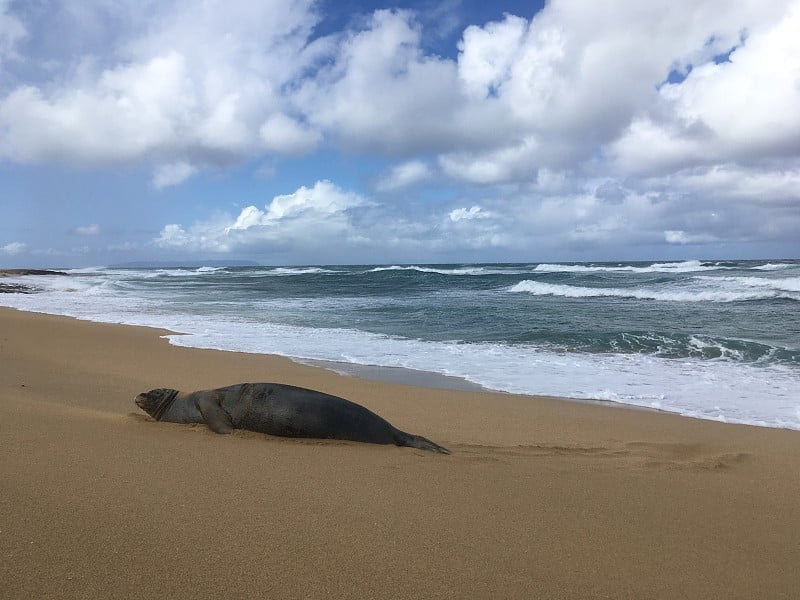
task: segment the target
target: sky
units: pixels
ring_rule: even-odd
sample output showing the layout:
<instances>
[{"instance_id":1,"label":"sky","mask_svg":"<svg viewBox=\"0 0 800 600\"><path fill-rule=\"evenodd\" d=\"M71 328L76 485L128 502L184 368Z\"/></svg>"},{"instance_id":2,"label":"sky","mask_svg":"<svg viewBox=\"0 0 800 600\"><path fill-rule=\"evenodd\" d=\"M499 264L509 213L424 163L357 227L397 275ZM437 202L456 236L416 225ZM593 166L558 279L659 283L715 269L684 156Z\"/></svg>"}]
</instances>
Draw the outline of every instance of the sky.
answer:
<instances>
[{"instance_id":1,"label":"sky","mask_svg":"<svg viewBox=\"0 0 800 600\"><path fill-rule=\"evenodd\" d=\"M741 0L720 6L718 0L505 1L461 0L320 0L0 0L0 267L80 267L145 262L253 261L264 265L800 258L800 0Z\"/></svg>"}]
</instances>

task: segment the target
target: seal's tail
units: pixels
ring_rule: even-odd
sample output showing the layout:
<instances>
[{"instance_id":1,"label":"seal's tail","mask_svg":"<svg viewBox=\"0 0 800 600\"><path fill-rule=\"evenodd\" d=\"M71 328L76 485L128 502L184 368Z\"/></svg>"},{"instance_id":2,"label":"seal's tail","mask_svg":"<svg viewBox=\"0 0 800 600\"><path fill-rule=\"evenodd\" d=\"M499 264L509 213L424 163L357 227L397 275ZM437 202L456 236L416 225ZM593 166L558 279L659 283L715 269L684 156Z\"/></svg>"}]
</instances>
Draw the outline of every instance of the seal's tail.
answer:
<instances>
[{"instance_id":1,"label":"seal's tail","mask_svg":"<svg viewBox=\"0 0 800 600\"><path fill-rule=\"evenodd\" d=\"M448 449L437 444L421 436L411 434L396 430L395 439L396 445L416 448L428 451L445 454L449 454L451 453Z\"/></svg>"}]
</instances>

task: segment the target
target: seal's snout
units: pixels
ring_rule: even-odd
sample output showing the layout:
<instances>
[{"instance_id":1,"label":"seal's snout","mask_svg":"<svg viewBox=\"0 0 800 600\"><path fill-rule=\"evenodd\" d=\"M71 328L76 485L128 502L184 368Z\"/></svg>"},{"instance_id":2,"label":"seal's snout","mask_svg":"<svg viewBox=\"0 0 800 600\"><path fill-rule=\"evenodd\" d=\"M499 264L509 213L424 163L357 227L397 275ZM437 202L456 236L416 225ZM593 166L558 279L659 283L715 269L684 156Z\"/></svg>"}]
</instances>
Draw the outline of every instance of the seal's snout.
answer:
<instances>
[{"instance_id":1,"label":"seal's snout","mask_svg":"<svg viewBox=\"0 0 800 600\"><path fill-rule=\"evenodd\" d=\"M156 393L160 390L153 390L151 391L138 394L134 400L137 406L149 414L152 414L153 410L156 408L161 395Z\"/></svg>"},{"instance_id":2,"label":"seal's snout","mask_svg":"<svg viewBox=\"0 0 800 600\"><path fill-rule=\"evenodd\" d=\"M161 388L138 394L134 400L138 407L146 412L159 421L172 403L178 391L173 389L168 389Z\"/></svg>"}]
</instances>

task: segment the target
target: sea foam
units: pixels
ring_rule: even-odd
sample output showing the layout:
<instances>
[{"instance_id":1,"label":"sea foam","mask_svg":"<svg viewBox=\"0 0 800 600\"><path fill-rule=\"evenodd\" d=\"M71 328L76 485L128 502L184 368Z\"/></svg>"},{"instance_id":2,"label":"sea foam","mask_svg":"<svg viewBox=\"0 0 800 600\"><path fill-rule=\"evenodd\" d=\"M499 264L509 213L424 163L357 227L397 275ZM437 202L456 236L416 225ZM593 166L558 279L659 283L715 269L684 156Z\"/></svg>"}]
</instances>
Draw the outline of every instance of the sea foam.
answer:
<instances>
[{"instance_id":1,"label":"sea foam","mask_svg":"<svg viewBox=\"0 0 800 600\"><path fill-rule=\"evenodd\" d=\"M647 266L625 265L621 264L615 265L550 264L544 263L537 265L534 270L539 273L598 273L607 272L612 273L616 272L623 273L685 273L717 270L724 267L704 264L696 260L667 263L655 263Z\"/></svg>"},{"instance_id":2,"label":"sea foam","mask_svg":"<svg viewBox=\"0 0 800 600\"><path fill-rule=\"evenodd\" d=\"M554 284L531 280L524 280L508 288L508 292L545 296L558 296L570 298L610 297L669 302L736 302L779 298L793 300L800 300L800 287L795 279L747 281L742 278L731 278L724 282L722 278L712 278L722 284L735 284L728 285L705 286L701 288L687 287L683 289L659 290L644 288L613 288L576 286L565 284Z\"/></svg>"}]
</instances>

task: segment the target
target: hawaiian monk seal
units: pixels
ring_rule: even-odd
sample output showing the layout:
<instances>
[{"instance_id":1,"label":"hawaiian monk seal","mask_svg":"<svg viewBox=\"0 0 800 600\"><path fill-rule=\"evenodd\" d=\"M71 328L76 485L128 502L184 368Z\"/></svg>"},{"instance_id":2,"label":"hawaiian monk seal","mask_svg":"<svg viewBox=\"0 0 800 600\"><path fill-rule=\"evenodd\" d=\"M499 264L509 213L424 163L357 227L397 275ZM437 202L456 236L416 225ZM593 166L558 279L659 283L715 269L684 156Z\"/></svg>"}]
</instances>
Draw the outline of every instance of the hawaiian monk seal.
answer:
<instances>
[{"instance_id":1,"label":"hawaiian monk seal","mask_svg":"<svg viewBox=\"0 0 800 600\"><path fill-rule=\"evenodd\" d=\"M346 440L380 444L392 444L448 454L449 450L423 437L403 432L363 406L339 397L309 389L276 383L243 383L215 389L182 394L173 389L155 389L138 395L135 399L137 405L157 420L180 423L206 423L215 433L226 434L237 428L279 436Z\"/></svg>"}]
</instances>

